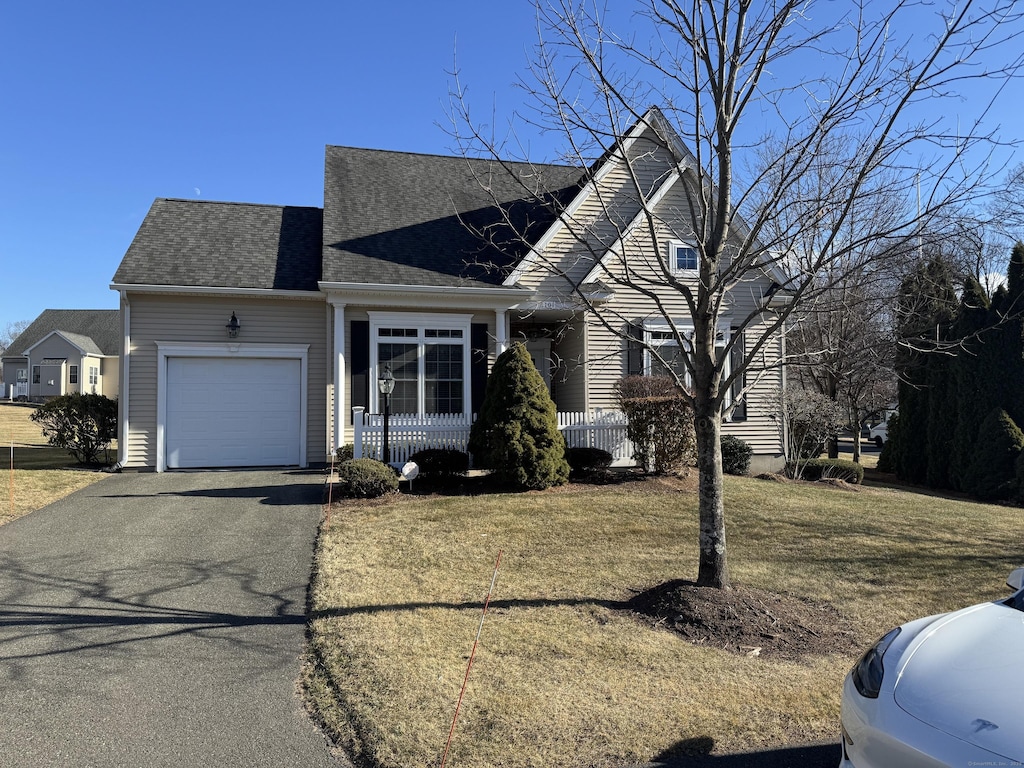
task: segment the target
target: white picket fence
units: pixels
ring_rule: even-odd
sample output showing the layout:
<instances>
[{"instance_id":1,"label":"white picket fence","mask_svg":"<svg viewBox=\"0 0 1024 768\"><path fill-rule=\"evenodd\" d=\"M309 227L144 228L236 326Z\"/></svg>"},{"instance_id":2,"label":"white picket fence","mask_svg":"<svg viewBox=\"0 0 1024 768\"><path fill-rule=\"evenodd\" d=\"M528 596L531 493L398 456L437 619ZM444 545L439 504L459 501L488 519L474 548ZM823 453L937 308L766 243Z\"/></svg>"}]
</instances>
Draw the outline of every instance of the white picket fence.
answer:
<instances>
[{"instance_id":1,"label":"white picket fence","mask_svg":"<svg viewBox=\"0 0 1024 768\"><path fill-rule=\"evenodd\" d=\"M453 449L466 452L472 421L463 415L436 414L421 416L402 414L391 414L388 420L388 446L390 450L390 464L401 468L416 451L427 449ZM590 412L558 412L559 429L565 437L569 447L593 447L608 451L613 456L613 466L633 466L633 445L626 435L627 417L620 411L597 409ZM382 414L368 414L359 406L353 409L354 457L382 458L384 445L384 418Z\"/></svg>"}]
</instances>

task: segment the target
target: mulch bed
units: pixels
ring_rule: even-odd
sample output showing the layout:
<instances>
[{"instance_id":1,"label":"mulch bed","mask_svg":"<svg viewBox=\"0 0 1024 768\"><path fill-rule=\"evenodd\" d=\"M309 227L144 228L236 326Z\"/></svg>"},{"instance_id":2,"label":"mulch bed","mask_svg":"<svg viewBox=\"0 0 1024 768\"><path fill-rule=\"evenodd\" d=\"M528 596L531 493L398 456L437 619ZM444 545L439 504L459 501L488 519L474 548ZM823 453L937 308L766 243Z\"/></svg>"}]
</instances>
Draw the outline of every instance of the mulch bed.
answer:
<instances>
[{"instance_id":1,"label":"mulch bed","mask_svg":"<svg viewBox=\"0 0 1024 768\"><path fill-rule=\"evenodd\" d=\"M624 604L625 608L652 627L667 629L696 645L703 645L753 657L798 659L805 656L853 652L862 644L850 623L829 603L737 585L727 590L698 586L691 581L674 580L659 585L638 594Z\"/></svg>"}]
</instances>

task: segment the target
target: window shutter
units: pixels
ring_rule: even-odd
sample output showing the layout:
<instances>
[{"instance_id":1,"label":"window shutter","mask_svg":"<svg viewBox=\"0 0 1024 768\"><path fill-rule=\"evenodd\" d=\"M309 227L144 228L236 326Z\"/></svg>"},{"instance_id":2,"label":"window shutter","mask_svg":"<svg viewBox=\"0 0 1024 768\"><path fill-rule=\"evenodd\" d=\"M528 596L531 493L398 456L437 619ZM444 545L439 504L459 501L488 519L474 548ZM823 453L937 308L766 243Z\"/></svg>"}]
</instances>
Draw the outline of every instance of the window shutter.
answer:
<instances>
[{"instance_id":1,"label":"window shutter","mask_svg":"<svg viewBox=\"0 0 1024 768\"><path fill-rule=\"evenodd\" d=\"M360 321L352 320L350 332L351 342L350 364L351 378L351 406L369 408L369 396L370 326L369 321Z\"/></svg>"},{"instance_id":2,"label":"window shutter","mask_svg":"<svg viewBox=\"0 0 1024 768\"><path fill-rule=\"evenodd\" d=\"M485 392L488 373L488 364L489 342L487 327L487 323L472 323L470 336L471 354L470 372L471 376L471 403L472 413L478 414L482 406Z\"/></svg>"},{"instance_id":3,"label":"window shutter","mask_svg":"<svg viewBox=\"0 0 1024 768\"><path fill-rule=\"evenodd\" d=\"M627 327L627 375L641 375L644 373L643 359L643 348L642 344L644 328L640 325L630 323Z\"/></svg>"},{"instance_id":4,"label":"window shutter","mask_svg":"<svg viewBox=\"0 0 1024 768\"><path fill-rule=\"evenodd\" d=\"M745 372L734 381L732 387L732 399L735 406L732 411L731 421L747 421L747 409L746 396L740 396L745 385L746 376ZM732 335L737 340L730 353L730 363L732 371L738 370L744 361L745 347L745 331L733 329Z\"/></svg>"}]
</instances>

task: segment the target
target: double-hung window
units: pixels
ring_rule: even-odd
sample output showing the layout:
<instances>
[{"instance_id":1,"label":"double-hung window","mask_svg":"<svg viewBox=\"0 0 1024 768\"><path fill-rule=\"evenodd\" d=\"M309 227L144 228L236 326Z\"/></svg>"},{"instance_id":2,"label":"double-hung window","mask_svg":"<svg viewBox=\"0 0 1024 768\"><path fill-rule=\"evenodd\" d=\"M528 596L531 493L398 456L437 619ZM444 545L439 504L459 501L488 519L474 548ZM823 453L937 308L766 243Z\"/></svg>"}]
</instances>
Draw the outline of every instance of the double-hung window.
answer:
<instances>
[{"instance_id":1,"label":"double-hung window","mask_svg":"<svg viewBox=\"0 0 1024 768\"><path fill-rule=\"evenodd\" d=\"M370 388L379 411L383 406L375 381L389 365L396 384L390 400L391 413L426 416L432 414L467 415L470 401L470 315L435 315L371 312L371 367L374 373L374 383Z\"/></svg>"},{"instance_id":2,"label":"double-hung window","mask_svg":"<svg viewBox=\"0 0 1024 768\"><path fill-rule=\"evenodd\" d=\"M73 385L77 385L79 382L79 365L69 365L69 384Z\"/></svg>"},{"instance_id":3,"label":"double-hung window","mask_svg":"<svg viewBox=\"0 0 1024 768\"><path fill-rule=\"evenodd\" d=\"M687 320L675 323L675 331L666 323L650 322L644 324L644 374L654 376L676 375L688 387L692 386L692 378L686 366L686 359L692 350L693 326ZM744 339L741 331L730 330L727 318L723 318L716 333L715 347L720 358L734 333L741 333L723 366L723 380L729 377L734 366L740 365L743 358ZM730 420L736 421L746 419L745 405L739 400L743 387L743 382L740 376L726 395L726 408L736 405L730 412Z\"/></svg>"},{"instance_id":4,"label":"double-hung window","mask_svg":"<svg viewBox=\"0 0 1024 768\"><path fill-rule=\"evenodd\" d=\"M676 241L668 241L668 262L670 271L675 274L688 275L696 275L699 268L699 254L695 244Z\"/></svg>"},{"instance_id":5,"label":"double-hung window","mask_svg":"<svg viewBox=\"0 0 1024 768\"><path fill-rule=\"evenodd\" d=\"M39 365L32 365L32 384L40 384L41 378L41 369Z\"/></svg>"},{"instance_id":6,"label":"double-hung window","mask_svg":"<svg viewBox=\"0 0 1024 768\"><path fill-rule=\"evenodd\" d=\"M99 382L99 366L89 366L89 384L93 386L97 385Z\"/></svg>"}]
</instances>

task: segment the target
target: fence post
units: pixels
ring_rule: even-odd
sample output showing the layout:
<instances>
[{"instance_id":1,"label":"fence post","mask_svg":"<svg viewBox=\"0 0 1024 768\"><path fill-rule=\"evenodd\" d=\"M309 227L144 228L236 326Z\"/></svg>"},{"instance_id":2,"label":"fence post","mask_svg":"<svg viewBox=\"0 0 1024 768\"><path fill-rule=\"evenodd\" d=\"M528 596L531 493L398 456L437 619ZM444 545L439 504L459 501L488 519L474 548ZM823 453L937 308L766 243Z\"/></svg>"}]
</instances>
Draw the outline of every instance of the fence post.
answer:
<instances>
[{"instance_id":1,"label":"fence post","mask_svg":"<svg viewBox=\"0 0 1024 768\"><path fill-rule=\"evenodd\" d=\"M352 407L354 440L353 449L353 458L363 458L363 438L364 416L364 407L360 406Z\"/></svg>"}]
</instances>

